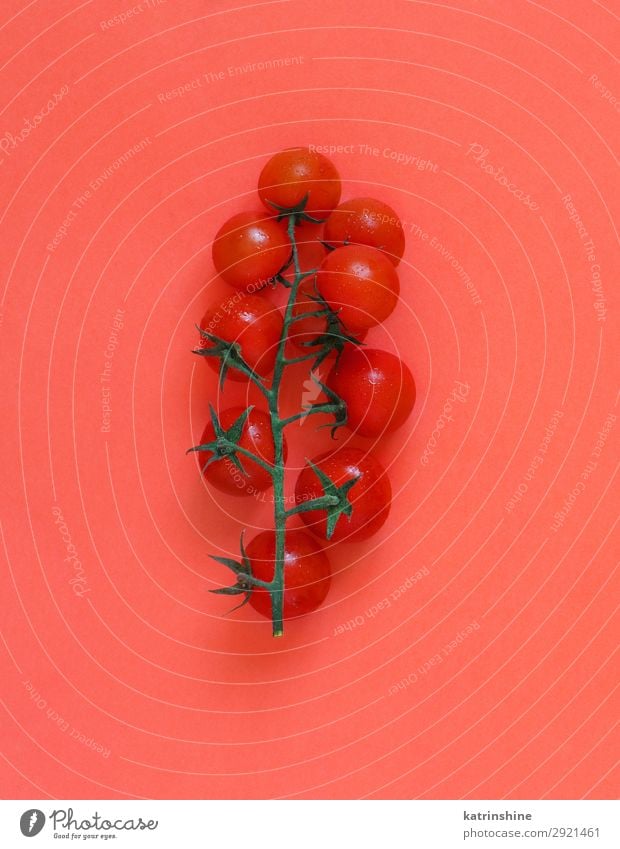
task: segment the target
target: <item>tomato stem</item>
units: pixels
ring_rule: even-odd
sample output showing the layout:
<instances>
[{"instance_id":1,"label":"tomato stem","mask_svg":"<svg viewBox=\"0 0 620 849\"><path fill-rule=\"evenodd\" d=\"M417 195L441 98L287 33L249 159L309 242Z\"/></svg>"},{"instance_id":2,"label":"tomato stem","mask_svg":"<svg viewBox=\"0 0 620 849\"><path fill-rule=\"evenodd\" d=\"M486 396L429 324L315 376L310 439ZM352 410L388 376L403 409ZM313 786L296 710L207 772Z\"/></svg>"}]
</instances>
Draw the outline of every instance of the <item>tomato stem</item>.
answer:
<instances>
[{"instance_id":1,"label":"tomato stem","mask_svg":"<svg viewBox=\"0 0 620 849\"><path fill-rule=\"evenodd\" d=\"M287 512L285 504L285 478L283 429L285 425L279 414L279 396L282 379L287 363L285 354L293 312L299 286L308 274L301 271L295 230L297 214L291 211L288 215L287 233L291 243L294 274L284 315L282 333L278 346L272 382L268 395L268 399L274 443L274 463L272 473L274 492L274 523L276 550L275 554L274 575L270 590L272 605L272 627L274 636L281 636L283 632L284 564Z\"/></svg>"},{"instance_id":2,"label":"tomato stem","mask_svg":"<svg viewBox=\"0 0 620 849\"><path fill-rule=\"evenodd\" d=\"M338 505L339 500L336 496L326 495L302 502L286 511L286 516L289 517L300 513L326 509Z\"/></svg>"},{"instance_id":3,"label":"tomato stem","mask_svg":"<svg viewBox=\"0 0 620 849\"><path fill-rule=\"evenodd\" d=\"M311 360L316 360L317 356L317 352L313 352L308 354L297 356L293 358L287 358L284 364L288 366Z\"/></svg>"}]
</instances>

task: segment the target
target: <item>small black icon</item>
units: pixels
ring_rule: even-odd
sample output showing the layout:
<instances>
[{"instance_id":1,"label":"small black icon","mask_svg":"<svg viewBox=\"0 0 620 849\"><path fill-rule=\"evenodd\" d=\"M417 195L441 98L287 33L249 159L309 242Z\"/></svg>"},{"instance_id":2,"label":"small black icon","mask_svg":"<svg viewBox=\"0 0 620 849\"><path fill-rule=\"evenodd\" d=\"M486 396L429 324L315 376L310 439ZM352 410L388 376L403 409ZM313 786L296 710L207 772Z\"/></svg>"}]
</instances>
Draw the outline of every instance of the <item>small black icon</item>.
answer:
<instances>
[{"instance_id":1,"label":"small black icon","mask_svg":"<svg viewBox=\"0 0 620 849\"><path fill-rule=\"evenodd\" d=\"M42 811L35 809L29 809L23 813L20 819L20 828L23 835L29 837L39 834L45 823L45 816Z\"/></svg>"}]
</instances>

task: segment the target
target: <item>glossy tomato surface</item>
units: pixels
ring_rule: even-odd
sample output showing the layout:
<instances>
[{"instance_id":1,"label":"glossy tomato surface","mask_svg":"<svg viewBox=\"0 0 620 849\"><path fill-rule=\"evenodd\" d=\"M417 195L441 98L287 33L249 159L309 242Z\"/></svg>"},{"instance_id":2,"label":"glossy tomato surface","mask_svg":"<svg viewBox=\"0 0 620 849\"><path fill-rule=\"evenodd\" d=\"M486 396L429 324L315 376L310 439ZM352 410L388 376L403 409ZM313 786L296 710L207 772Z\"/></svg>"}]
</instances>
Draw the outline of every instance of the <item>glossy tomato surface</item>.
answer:
<instances>
[{"instance_id":1,"label":"glossy tomato surface","mask_svg":"<svg viewBox=\"0 0 620 849\"><path fill-rule=\"evenodd\" d=\"M279 208L289 209L295 207L308 195L305 211L314 217L322 218L329 214L339 202L341 191L341 181L337 170L331 161L321 154L305 148L298 147L284 150L274 155L264 167L259 177L258 188L259 197L268 210L274 211L273 203Z\"/></svg>"},{"instance_id":2,"label":"glossy tomato surface","mask_svg":"<svg viewBox=\"0 0 620 849\"><path fill-rule=\"evenodd\" d=\"M367 245L381 250L395 266L399 264L405 250L405 238L402 224L397 214L389 205L373 198L363 197L348 200L339 205L330 216L325 225L324 240L335 247L348 243Z\"/></svg>"},{"instance_id":3,"label":"glossy tomato surface","mask_svg":"<svg viewBox=\"0 0 620 849\"><path fill-rule=\"evenodd\" d=\"M283 226L274 219L267 217L264 213L242 212L232 217L220 228L213 242L212 251L214 265L221 277L231 286L250 292L258 290L268 283L286 264L291 254L291 246Z\"/></svg>"},{"instance_id":4,"label":"glossy tomato surface","mask_svg":"<svg viewBox=\"0 0 620 849\"><path fill-rule=\"evenodd\" d=\"M298 529L287 530L285 550L283 617L288 619L309 613L317 609L324 601L330 587L331 569L326 554L309 533ZM273 581L276 550L275 532L265 531L256 536L246 547L246 552L251 565L253 575L260 580ZM249 602L256 611L271 619L272 613L270 593L257 587L252 593Z\"/></svg>"},{"instance_id":5,"label":"glossy tomato surface","mask_svg":"<svg viewBox=\"0 0 620 849\"><path fill-rule=\"evenodd\" d=\"M239 292L207 310L200 325L202 329L228 342L237 342L240 346L241 354L246 363L260 376L267 377L273 370L279 341L283 326L283 320L280 311L267 299L261 296ZM219 357L211 356L204 358L211 368L217 372L221 369ZM247 381L246 376L238 370L230 368L227 376L238 381ZM213 343L201 336L200 347L204 349L213 348Z\"/></svg>"},{"instance_id":6,"label":"glossy tomato surface","mask_svg":"<svg viewBox=\"0 0 620 849\"><path fill-rule=\"evenodd\" d=\"M352 479L357 480L347 494L353 508L350 518L342 515L338 518L331 537L332 542L346 541L351 542L367 539L379 530L388 517L392 495L390 482L386 472L377 459L371 453L355 448L344 448L336 452L324 454L312 460L313 464L323 472L338 486ZM306 503L325 494L323 485L311 466L306 465L299 475L295 490L296 504ZM323 539L327 539L327 519L325 510L301 512L301 517L312 532Z\"/></svg>"},{"instance_id":7,"label":"glossy tomato surface","mask_svg":"<svg viewBox=\"0 0 620 849\"><path fill-rule=\"evenodd\" d=\"M336 249L326 255L317 274L317 284L319 292L333 310L337 312L346 329L355 334L366 330L384 321L391 313L397 304L400 290L398 275L392 263L383 253L375 248L362 245L347 245Z\"/></svg>"},{"instance_id":8,"label":"glossy tomato surface","mask_svg":"<svg viewBox=\"0 0 620 849\"><path fill-rule=\"evenodd\" d=\"M239 470L230 459L225 458L212 462L204 468L212 456L211 452L196 452L199 464L208 483L228 495L246 496L256 494L269 488L272 484L272 478L268 471L257 463L241 454L237 455L246 474ZM266 412L253 408L246 419L238 444L243 448L252 452L271 466L274 462L274 445L270 419ZM217 413L222 429L228 430L244 412L244 407L232 407ZM214 440L215 434L212 422L208 421L199 444L207 444ZM286 460L286 445L284 451Z\"/></svg>"},{"instance_id":9,"label":"glossy tomato surface","mask_svg":"<svg viewBox=\"0 0 620 849\"><path fill-rule=\"evenodd\" d=\"M402 426L411 413L415 402L416 392L414 380L407 365L396 355L380 350L352 346L345 350L328 377L328 386L346 402L348 417L347 427L363 436L376 437L393 431Z\"/></svg>"}]
</instances>

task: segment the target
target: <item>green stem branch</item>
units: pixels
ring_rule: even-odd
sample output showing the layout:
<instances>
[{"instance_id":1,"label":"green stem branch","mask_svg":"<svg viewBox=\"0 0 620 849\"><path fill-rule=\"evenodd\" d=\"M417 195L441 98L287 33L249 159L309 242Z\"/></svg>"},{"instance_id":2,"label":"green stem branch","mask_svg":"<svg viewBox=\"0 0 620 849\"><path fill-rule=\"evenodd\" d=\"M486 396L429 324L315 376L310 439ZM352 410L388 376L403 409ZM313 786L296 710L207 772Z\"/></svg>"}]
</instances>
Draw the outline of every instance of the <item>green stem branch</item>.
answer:
<instances>
[{"instance_id":1,"label":"green stem branch","mask_svg":"<svg viewBox=\"0 0 620 849\"><path fill-rule=\"evenodd\" d=\"M313 499L300 503L286 511L287 518L300 513L326 509L334 506L338 504L338 498L334 496L323 496Z\"/></svg>"},{"instance_id":2,"label":"green stem branch","mask_svg":"<svg viewBox=\"0 0 620 849\"><path fill-rule=\"evenodd\" d=\"M317 356L317 352L310 352L312 353L297 356L293 358L286 358L284 364L287 366L295 364L312 360L316 360Z\"/></svg>"},{"instance_id":3,"label":"green stem branch","mask_svg":"<svg viewBox=\"0 0 620 849\"><path fill-rule=\"evenodd\" d=\"M248 458L261 467L271 475L273 472L273 466L263 460L263 459L253 452L240 446L235 443L227 443L235 453Z\"/></svg>"},{"instance_id":4,"label":"green stem branch","mask_svg":"<svg viewBox=\"0 0 620 849\"><path fill-rule=\"evenodd\" d=\"M297 243L295 236L295 214L289 214L287 230L292 249L292 262L294 269L294 275L284 315L282 332L278 347L273 377L268 400L274 443L274 463L272 475L274 491L274 526L276 549L275 554L274 575L270 589L272 605L272 627L274 636L281 636L283 632L284 567L287 512L285 505L284 445L283 433L284 425L279 413L279 399L282 380L287 363L285 353L298 290L302 280L309 274L301 272Z\"/></svg>"}]
</instances>

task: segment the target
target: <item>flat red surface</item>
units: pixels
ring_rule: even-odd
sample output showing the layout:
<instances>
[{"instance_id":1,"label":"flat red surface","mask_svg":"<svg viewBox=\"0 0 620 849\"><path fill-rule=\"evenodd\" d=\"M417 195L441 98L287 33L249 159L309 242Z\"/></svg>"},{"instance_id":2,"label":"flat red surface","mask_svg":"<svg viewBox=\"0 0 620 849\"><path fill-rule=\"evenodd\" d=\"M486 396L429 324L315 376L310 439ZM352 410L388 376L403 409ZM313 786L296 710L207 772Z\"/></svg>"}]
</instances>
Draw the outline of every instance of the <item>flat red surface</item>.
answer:
<instances>
[{"instance_id":1,"label":"flat red surface","mask_svg":"<svg viewBox=\"0 0 620 849\"><path fill-rule=\"evenodd\" d=\"M614 150L620 129L617 2L479 2L172 2L121 2L4 0L0 14L0 139L3 425L2 451L1 792L7 797L604 798L617 792L617 577L618 290L618 171ZM405 223L408 247L399 269L403 299L382 330L371 330L367 342L400 351L415 375L420 396L410 424L378 446L397 494L388 523L373 542L330 549L335 576L327 604L276 641L248 607L226 618L227 600L206 592L229 577L207 555L235 551L240 529L269 523L269 501L223 499L204 487L185 448L197 442L216 391L215 377L190 353L201 312L225 287L213 278L209 241L227 215L257 206L256 177L270 153L294 144L342 146L332 157L343 177L344 196L375 195L393 205ZM307 424L291 437L291 465L325 442ZM223 399L243 400L239 386Z\"/></svg>"}]
</instances>

